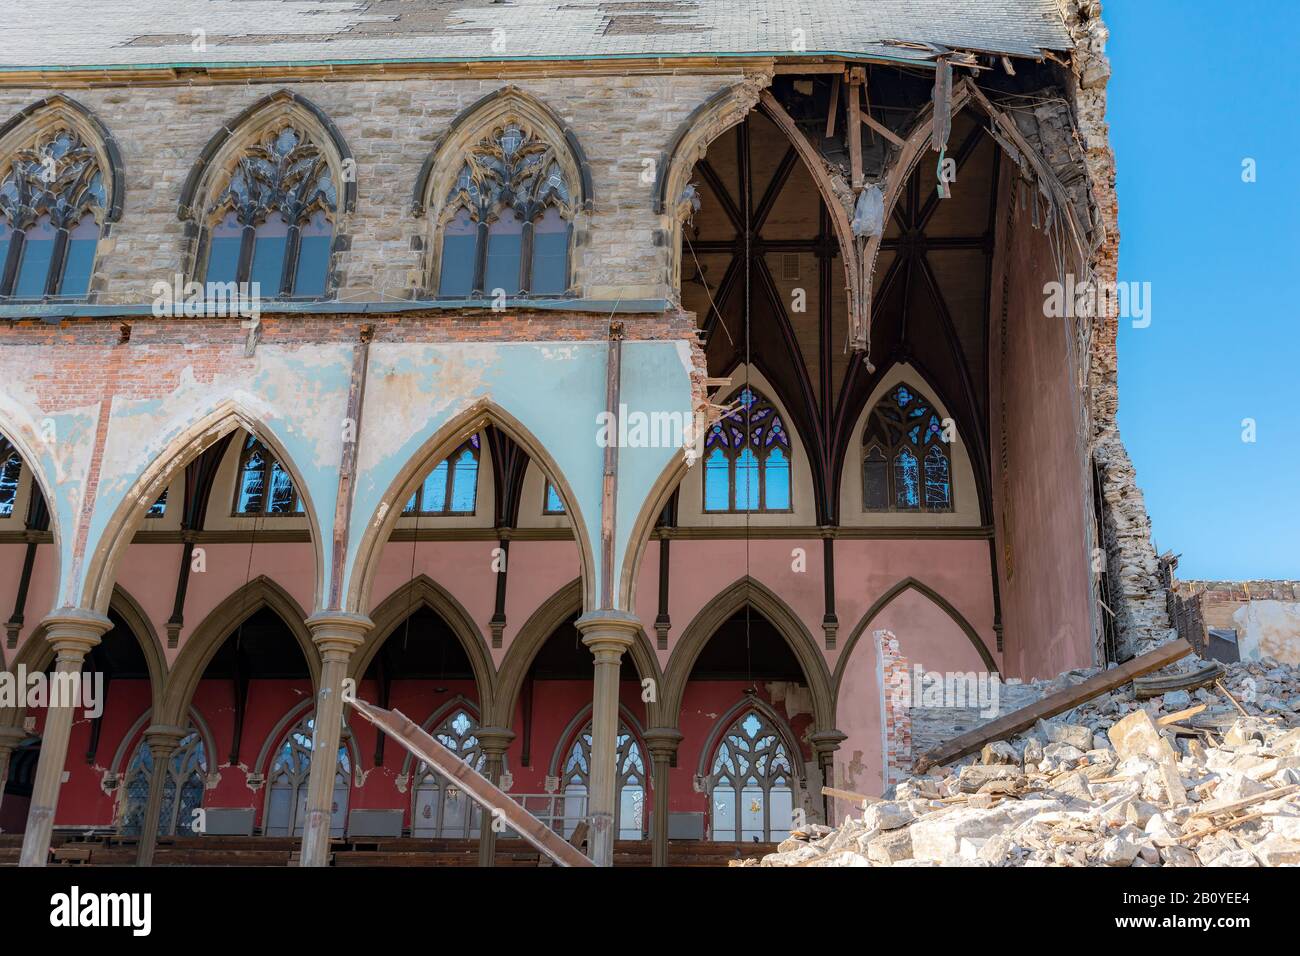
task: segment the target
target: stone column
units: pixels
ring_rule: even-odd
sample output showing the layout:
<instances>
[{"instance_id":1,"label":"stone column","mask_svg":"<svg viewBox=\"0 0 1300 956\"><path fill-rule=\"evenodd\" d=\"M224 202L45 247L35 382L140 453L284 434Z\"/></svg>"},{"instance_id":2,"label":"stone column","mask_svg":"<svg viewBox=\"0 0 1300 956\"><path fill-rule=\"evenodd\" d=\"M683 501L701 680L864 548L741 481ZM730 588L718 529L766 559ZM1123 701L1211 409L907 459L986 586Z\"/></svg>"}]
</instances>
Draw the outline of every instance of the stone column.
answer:
<instances>
[{"instance_id":1,"label":"stone column","mask_svg":"<svg viewBox=\"0 0 1300 956\"><path fill-rule=\"evenodd\" d=\"M46 638L55 650L55 666L51 681L46 717L42 733L41 748L20 860L20 866L44 866L47 861L72 724L77 710L84 707L79 677L86 655L113 626L107 617L82 609L64 608L43 620L47 630ZM70 691L75 688L78 692L76 701L72 699Z\"/></svg>"},{"instance_id":2,"label":"stone column","mask_svg":"<svg viewBox=\"0 0 1300 956\"><path fill-rule=\"evenodd\" d=\"M336 611L317 613L307 620L313 640L321 655L322 664L314 720L311 764L300 862L301 866L328 866L328 861L333 795L344 708L342 691L351 655L363 642L373 624L367 616Z\"/></svg>"},{"instance_id":3,"label":"stone column","mask_svg":"<svg viewBox=\"0 0 1300 956\"><path fill-rule=\"evenodd\" d=\"M652 867L667 867L668 860L669 770L683 736L680 732L673 728L656 728L645 731L644 739L653 761L653 788L654 800L651 821Z\"/></svg>"},{"instance_id":4,"label":"stone column","mask_svg":"<svg viewBox=\"0 0 1300 956\"><path fill-rule=\"evenodd\" d=\"M619 674L622 655L631 645L640 626L638 619L624 612L605 610L582 615L576 623L585 644L594 654L594 666L590 784L588 792L589 856L597 866L612 866L615 831L616 795L616 753L619 718Z\"/></svg>"},{"instance_id":5,"label":"stone column","mask_svg":"<svg viewBox=\"0 0 1300 956\"><path fill-rule=\"evenodd\" d=\"M12 726L0 726L0 806L3 802L4 788L7 779L10 760L13 751L30 735L20 727Z\"/></svg>"},{"instance_id":6,"label":"stone column","mask_svg":"<svg viewBox=\"0 0 1300 956\"><path fill-rule=\"evenodd\" d=\"M144 739L152 758L152 767L146 811L142 822L136 861L138 866L151 866L157 841L164 788L168 776L170 759L176 752L182 739L190 732L185 728L162 725L152 725L145 730ZM174 798L179 799L181 794L177 791Z\"/></svg>"},{"instance_id":7,"label":"stone column","mask_svg":"<svg viewBox=\"0 0 1300 956\"><path fill-rule=\"evenodd\" d=\"M822 786L836 786L833 777L833 756L842 741L847 739L847 735L835 729L814 732L808 738L813 748L822 777ZM811 794L813 805L822 807L823 822L827 825L834 826L832 809L834 805L834 801L818 792Z\"/></svg>"},{"instance_id":8,"label":"stone column","mask_svg":"<svg viewBox=\"0 0 1300 956\"><path fill-rule=\"evenodd\" d=\"M514 732L508 728L492 727L482 727L474 731L486 759L483 774L495 785L499 786L504 768L504 754L515 737ZM494 866L497 833L492 828L493 819L489 810L483 809L480 832L479 867L489 867Z\"/></svg>"}]
</instances>

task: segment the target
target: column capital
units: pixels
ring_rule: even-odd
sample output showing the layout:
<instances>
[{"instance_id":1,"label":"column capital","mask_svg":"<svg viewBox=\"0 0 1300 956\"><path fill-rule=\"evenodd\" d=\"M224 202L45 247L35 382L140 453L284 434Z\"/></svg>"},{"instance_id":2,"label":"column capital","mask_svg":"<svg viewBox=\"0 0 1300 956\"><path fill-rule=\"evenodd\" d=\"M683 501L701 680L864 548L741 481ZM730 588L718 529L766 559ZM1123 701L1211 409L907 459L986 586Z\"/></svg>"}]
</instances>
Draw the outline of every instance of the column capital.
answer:
<instances>
[{"instance_id":1,"label":"column capital","mask_svg":"<svg viewBox=\"0 0 1300 956\"><path fill-rule=\"evenodd\" d=\"M55 650L58 657L80 661L92 648L100 643L103 635L113 628L113 624L106 616L81 608L62 607L52 612L41 621L46 630L45 638Z\"/></svg>"},{"instance_id":2,"label":"column capital","mask_svg":"<svg viewBox=\"0 0 1300 956\"><path fill-rule=\"evenodd\" d=\"M615 662L632 645L641 628L640 619L626 612L610 610L599 610L586 613L577 619L575 625L581 634L583 642L593 653L599 662L603 656L610 656Z\"/></svg>"},{"instance_id":3,"label":"column capital","mask_svg":"<svg viewBox=\"0 0 1300 956\"><path fill-rule=\"evenodd\" d=\"M656 760L670 760L676 753L680 742L684 739L684 735L674 728L652 728L642 733L647 749Z\"/></svg>"},{"instance_id":4,"label":"column capital","mask_svg":"<svg viewBox=\"0 0 1300 956\"><path fill-rule=\"evenodd\" d=\"M313 642L323 656L342 655L338 658L345 661L359 647L363 644L367 635L374 625L368 616L354 613L331 610L317 612L307 619L306 623L311 632Z\"/></svg>"},{"instance_id":5,"label":"column capital","mask_svg":"<svg viewBox=\"0 0 1300 956\"><path fill-rule=\"evenodd\" d=\"M191 733L190 729L160 724L147 727L143 735L144 740L155 759L170 757L178 748L181 741Z\"/></svg>"},{"instance_id":6,"label":"column capital","mask_svg":"<svg viewBox=\"0 0 1300 956\"><path fill-rule=\"evenodd\" d=\"M847 734L836 729L830 729L810 734L808 739L816 753L820 756L828 756L838 750L840 744L847 738Z\"/></svg>"},{"instance_id":7,"label":"column capital","mask_svg":"<svg viewBox=\"0 0 1300 956\"><path fill-rule=\"evenodd\" d=\"M487 756L500 756L504 754L517 735L510 728L498 727L478 727L472 732L479 742L481 748Z\"/></svg>"}]
</instances>

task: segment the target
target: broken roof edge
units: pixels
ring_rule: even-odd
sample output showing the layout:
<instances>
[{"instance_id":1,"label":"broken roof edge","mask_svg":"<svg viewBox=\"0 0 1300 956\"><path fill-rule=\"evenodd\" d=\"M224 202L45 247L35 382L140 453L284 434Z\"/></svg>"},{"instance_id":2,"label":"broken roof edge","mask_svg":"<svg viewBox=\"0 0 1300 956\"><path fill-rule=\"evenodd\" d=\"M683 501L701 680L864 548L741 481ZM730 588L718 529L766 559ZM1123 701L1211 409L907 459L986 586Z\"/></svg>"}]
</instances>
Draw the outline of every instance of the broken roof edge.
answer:
<instances>
[{"instance_id":1,"label":"broken roof edge","mask_svg":"<svg viewBox=\"0 0 1300 956\"><path fill-rule=\"evenodd\" d=\"M874 52L827 50L791 52L787 50L761 51L656 53L610 53L557 56L460 56L295 60L232 60L212 62L175 62L51 65L24 65L0 63L0 74L11 73L34 74L51 73L56 75L83 72L179 71L221 71L366 66L458 64L468 65L501 63L526 64L597 62L654 62L692 60L778 60L795 63L818 62L827 57L857 63L879 63L885 65L924 65L932 63L942 52L917 49L914 56L895 56ZM947 48L946 53L1012 57L1043 62L1049 51L1070 54L1071 48L1037 47L1034 53L1015 52L969 47ZM985 68L956 64L967 68Z\"/></svg>"}]
</instances>

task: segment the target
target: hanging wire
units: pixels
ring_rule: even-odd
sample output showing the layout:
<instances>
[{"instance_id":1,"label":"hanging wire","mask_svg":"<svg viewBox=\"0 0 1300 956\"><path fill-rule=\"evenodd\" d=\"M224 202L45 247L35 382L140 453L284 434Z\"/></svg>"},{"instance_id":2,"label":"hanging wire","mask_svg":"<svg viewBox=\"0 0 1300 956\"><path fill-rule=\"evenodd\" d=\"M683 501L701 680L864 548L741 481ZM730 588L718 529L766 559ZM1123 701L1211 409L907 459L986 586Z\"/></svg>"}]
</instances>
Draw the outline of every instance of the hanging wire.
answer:
<instances>
[{"instance_id":1,"label":"hanging wire","mask_svg":"<svg viewBox=\"0 0 1300 956\"><path fill-rule=\"evenodd\" d=\"M246 566L246 576L242 594L239 621L235 636L235 648L236 654L240 649L248 602L248 586L251 580L251 573L255 543L268 505L271 492L271 478L274 472L274 465L266 446L253 434L252 437L260 447L265 469L263 481L263 496L262 505L255 517ZM242 495L243 468L241 468L237 479L241 484L239 490ZM301 493L295 486L295 494ZM241 461L247 461L241 454Z\"/></svg>"},{"instance_id":2,"label":"hanging wire","mask_svg":"<svg viewBox=\"0 0 1300 956\"><path fill-rule=\"evenodd\" d=\"M751 172L752 149L750 139L746 136L746 166L737 172L747 181L741 183L744 195L745 233L745 297L744 302L745 390L750 400L745 404L746 424L746 449L754 458L755 466L753 478L758 479L758 456L749 446L753 443L752 430L753 399L750 384L752 358L751 353L751 244L752 234L751 213L752 209ZM747 672L751 692L756 691L753 678L751 636L751 604L747 601L745 607L745 625ZM746 581L750 581L751 567L750 543L751 529L751 510L749 506L749 485L747 481L746 488L745 531L745 561Z\"/></svg>"}]
</instances>

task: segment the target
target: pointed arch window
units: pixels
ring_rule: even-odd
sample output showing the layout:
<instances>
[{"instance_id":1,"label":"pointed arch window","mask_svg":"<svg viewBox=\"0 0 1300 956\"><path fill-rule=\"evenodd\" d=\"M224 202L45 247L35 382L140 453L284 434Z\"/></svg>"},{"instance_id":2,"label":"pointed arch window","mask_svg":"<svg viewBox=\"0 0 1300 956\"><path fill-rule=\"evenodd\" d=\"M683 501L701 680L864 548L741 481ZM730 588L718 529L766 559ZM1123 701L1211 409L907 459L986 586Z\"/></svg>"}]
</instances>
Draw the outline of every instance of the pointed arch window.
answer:
<instances>
[{"instance_id":1,"label":"pointed arch window","mask_svg":"<svg viewBox=\"0 0 1300 956\"><path fill-rule=\"evenodd\" d=\"M307 795L313 744L314 716L309 714L297 723L281 744L267 774L268 796L263 830L267 836L300 836L305 824ZM340 837L344 834L351 778L351 762L346 746L341 743L337 754L331 818L331 836Z\"/></svg>"},{"instance_id":2,"label":"pointed arch window","mask_svg":"<svg viewBox=\"0 0 1300 956\"><path fill-rule=\"evenodd\" d=\"M709 797L712 839L721 842L776 842L788 837L792 821L796 780L791 755L783 736L761 712L750 710L733 723L722 737L713 754L706 786Z\"/></svg>"},{"instance_id":3,"label":"pointed arch window","mask_svg":"<svg viewBox=\"0 0 1300 956\"><path fill-rule=\"evenodd\" d=\"M255 436L248 435L241 454L234 508L235 516L281 516L302 515L304 511L301 498L288 471Z\"/></svg>"},{"instance_id":4,"label":"pointed arch window","mask_svg":"<svg viewBox=\"0 0 1300 956\"><path fill-rule=\"evenodd\" d=\"M953 507L951 454L944 433L944 423L931 401L907 384L899 384L890 390L871 412L863 434L863 507L869 512L950 512Z\"/></svg>"},{"instance_id":5,"label":"pointed arch window","mask_svg":"<svg viewBox=\"0 0 1300 956\"><path fill-rule=\"evenodd\" d=\"M320 298L328 292L329 265L338 201L336 186L326 155L304 129L289 122L269 130L242 152L225 185L207 211L207 252L203 270L206 283L259 282L261 297Z\"/></svg>"},{"instance_id":6,"label":"pointed arch window","mask_svg":"<svg viewBox=\"0 0 1300 956\"><path fill-rule=\"evenodd\" d=\"M0 518L9 517L13 514L16 504L22 466L22 459L15 450L0 462Z\"/></svg>"},{"instance_id":7,"label":"pointed arch window","mask_svg":"<svg viewBox=\"0 0 1300 956\"><path fill-rule=\"evenodd\" d=\"M157 831L160 836L194 832L194 810L202 806L208 769L203 741L197 730L191 730L168 761ZM153 753L142 738L129 762L123 785L124 798L118 831L125 835L139 835L142 831L147 810L150 781L155 771Z\"/></svg>"},{"instance_id":8,"label":"pointed arch window","mask_svg":"<svg viewBox=\"0 0 1300 956\"><path fill-rule=\"evenodd\" d=\"M464 791L452 784L421 760L416 770L412 817L412 836L420 838L471 838L480 836L483 811ZM482 772L486 764L486 756L481 749L476 733L479 723L467 709L460 708L443 720L433 732L434 737L476 771Z\"/></svg>"},{"instance_id":9,"label":"pointed arch window","mask_svg":"<svg viewBox=\"0 0 1300 956\"><path fill-rule=\"evenodd\" d=\"M745 385L731 398L739 406L712 426L705 439L703 479L704 485L704 511L709 512L788 512L792 509L791 470L791 447L788 432L775 406L761 394Z\"/></svg>"},{"instance_id":10,"label":"pointed arch window","mask_svg":"<svg viewBox=\"0 0 1300 956\"><path fill-rule=\"evenodd\" d=\"M476 506L481 446L480 436L475 434L435 467L416 490L403 510L404 515L474 515Z\"/></svg>"},{"instance_id":11,"label":"pointed arch window","mask_svg":"<svg viewBox=\"0 0 1300 956\"><path fill-rule=\"evenodd\" d=\"M87 296L107 202L104 175L95 151L70 129L64 128L43 135L28 147L17 151L6 167L0 156L0 298L31 299L78 299Z\"/></svg>"},{"instance_id":12,"label":"pointed arch window","mask_svg":"<svg viewBox=\"0 0 1300 956\"><path fill-rule=\"evenodd\" d=\"M641 746L626 724L620 722L616 751L616 800L617 814L615 824L618 839L639 840L645 836L647 772ZM563 833L566 838L572 836L577 824L587 816L587 809L592 751L592 725L590 720L569 747L564 760L560 780L564 798Z\"/></svg>"},{"instance_id":13,"label":"pointed arch window","mask_svg":"<svg viewBox=\"0 0 1300 956\"><path fill-rule=\"evenodd\" d=\"M570 289L569 265L575 207L571 187L554 149L541 136L520 122L511 121L499 126L468 151L465 162L445 202L441 218L441 249L438 268L437 296L447 298L476 298L496 295L499 289L507 296L562 296Z\"/></svg>"}]
</instances>

